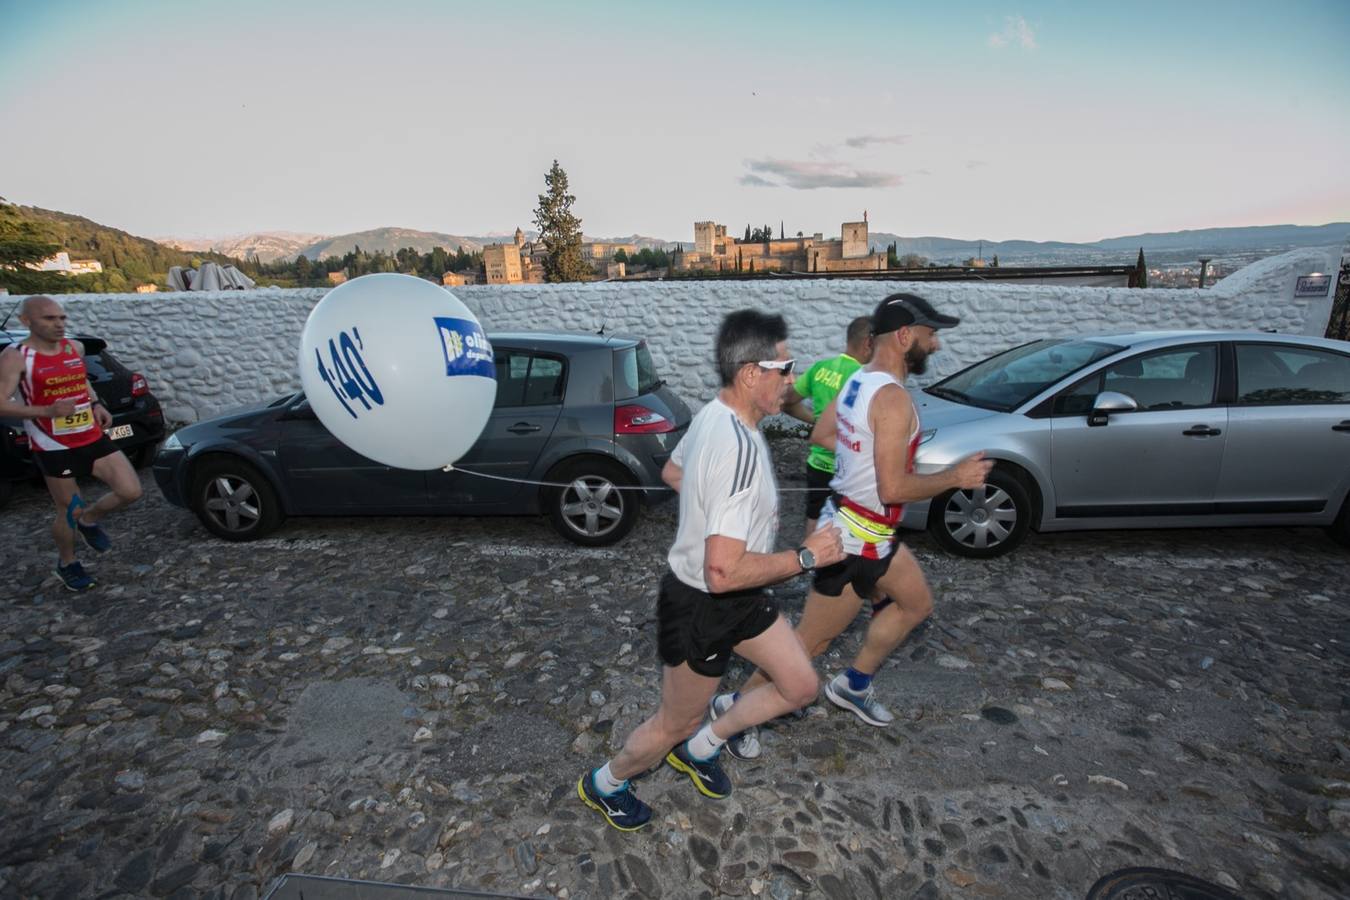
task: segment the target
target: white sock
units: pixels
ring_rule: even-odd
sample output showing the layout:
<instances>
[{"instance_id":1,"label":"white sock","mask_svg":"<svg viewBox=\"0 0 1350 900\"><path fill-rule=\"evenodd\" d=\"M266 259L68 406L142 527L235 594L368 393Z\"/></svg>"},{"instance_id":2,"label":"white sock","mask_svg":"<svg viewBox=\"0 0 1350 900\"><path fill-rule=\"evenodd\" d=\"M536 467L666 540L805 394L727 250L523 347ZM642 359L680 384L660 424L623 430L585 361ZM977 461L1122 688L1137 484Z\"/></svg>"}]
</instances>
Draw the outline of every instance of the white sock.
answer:
<instances>
[{"instance_id":1,"label":"white sock","mask_svg":"<svg viewBox=\"0 0 1350 900\"><path fill-rule=\"evenodd\" d=\"M713 732L711 722L705 724L698 732L688 740L687 747L689 754L696 760L705 761L713 757L727 740L717 737Z\"/></svg>"},{"instance_id":2,"label":"white sock","mask_svg":"<svg viewBox=\"0 0 1350 900\"><path fill-rule=\"evenodd\" d=\"M615 779L611 771L610 762L606 762L604 766L594 772L593 779L594 785L600 793L608 796L614 794L622 788L625 782Z\"/></svg>"}]
</instances>

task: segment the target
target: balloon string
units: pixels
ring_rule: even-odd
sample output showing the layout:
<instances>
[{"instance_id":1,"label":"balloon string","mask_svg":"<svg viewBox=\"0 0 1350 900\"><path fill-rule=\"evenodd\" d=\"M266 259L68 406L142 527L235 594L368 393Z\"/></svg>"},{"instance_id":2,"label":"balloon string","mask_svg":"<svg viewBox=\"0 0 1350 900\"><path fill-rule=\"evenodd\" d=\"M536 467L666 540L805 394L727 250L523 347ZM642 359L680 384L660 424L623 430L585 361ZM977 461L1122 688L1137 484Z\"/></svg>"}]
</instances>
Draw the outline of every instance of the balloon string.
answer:
<instances>
[{"instance_id":1,"label":"balloon string","mask_svg":"<svg viewBox=\"0 0 1350 900\"><path fill-rule=\"evenodd\" d=\"M458 467L453 464L447 464L440 470L444 472L458 472L482 478L505 482L563 489L569 488L574 482L563 483L514 478L486 473ZM674 490L665 484L653 486L640 485L634 486L611 484L611 490L628 491ZM805 492L815 489L809 488L786 488L780 487L777 492L782 493Z\"/></svg>"}]
</instances>

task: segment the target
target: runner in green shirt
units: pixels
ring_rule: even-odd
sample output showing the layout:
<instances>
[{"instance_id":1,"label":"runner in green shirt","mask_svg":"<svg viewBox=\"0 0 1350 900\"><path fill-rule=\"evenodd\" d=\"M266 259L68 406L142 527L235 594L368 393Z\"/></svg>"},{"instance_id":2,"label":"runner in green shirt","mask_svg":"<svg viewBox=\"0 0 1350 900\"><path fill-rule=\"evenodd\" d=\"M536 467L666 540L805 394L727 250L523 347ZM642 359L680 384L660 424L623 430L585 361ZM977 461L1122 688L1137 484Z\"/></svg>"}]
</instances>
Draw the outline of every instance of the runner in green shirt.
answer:
<instances>
[{"instance_id":1,"label":"runner in green shirt","mask_svg":"<svg viewBox=\"0 0 1350 900\"><path fill-rule=\"evenodd\" d=\"M811 425L834 398L846 380L859 368L870 361L873 349L870 316L861 316L851 321L846 332L847 350L835 357L818 361L809 368L792 384L785 389L783 412ZM834 452L812 445L807 460L806 536L814 532L823 503L830 493L829 484L835 469Z\"/></svg>"}]
</instances>

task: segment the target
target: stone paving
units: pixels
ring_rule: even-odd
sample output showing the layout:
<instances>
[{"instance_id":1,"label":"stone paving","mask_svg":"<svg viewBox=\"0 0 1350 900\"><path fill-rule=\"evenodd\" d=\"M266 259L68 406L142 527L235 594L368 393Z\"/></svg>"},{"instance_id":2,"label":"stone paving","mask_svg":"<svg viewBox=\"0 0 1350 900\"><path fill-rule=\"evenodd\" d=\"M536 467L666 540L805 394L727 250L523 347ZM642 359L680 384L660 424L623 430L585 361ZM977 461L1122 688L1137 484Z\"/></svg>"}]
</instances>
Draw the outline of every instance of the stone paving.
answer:
<instances>
[{"instance_id":1,"label":"stone paving","mask_svg":"<svg viewBox=\"0 0 1350 900\"><path fill-rule=\"evenodd\" d=\"M1081 898L1101 874L1132 865L1183 870L1251 897L1330 898L1350 894L1350 556L1314 529L1270 529L1035 536L1015 554L989 562L955 560L918 535L911 542L937 593L936 613L879 675L879 692L899 715L891 729L874 729L823 702L765 729L763 759L727 762L736 790L725 802L707 800L667 767L637 782L657 816L645 832L627 836L607 827L575 798L575 782L653 708L659 676L653 641L655 586L674 527L673 503L651 512L618 548L588 550L564 544L541 519L292 519L272 538L242 546L212 539L191 515L164 503L148 476L145 501L110 522L114 552L90 561L102 584L88 596L67 594L53 576L46 495L27 487L0 514L0 559L8 587L0 618L0 897L142 896L256 898L287 871L544 897ZM782 486L800 486L800 447L777 440ZM820 668L837 672L862 631L859 620ZM799 578L775 589L789 614L799 611L807 584ZM788 495L781 527L787 544L799 532L800 496Z\"/></svg>"}]
</instances>

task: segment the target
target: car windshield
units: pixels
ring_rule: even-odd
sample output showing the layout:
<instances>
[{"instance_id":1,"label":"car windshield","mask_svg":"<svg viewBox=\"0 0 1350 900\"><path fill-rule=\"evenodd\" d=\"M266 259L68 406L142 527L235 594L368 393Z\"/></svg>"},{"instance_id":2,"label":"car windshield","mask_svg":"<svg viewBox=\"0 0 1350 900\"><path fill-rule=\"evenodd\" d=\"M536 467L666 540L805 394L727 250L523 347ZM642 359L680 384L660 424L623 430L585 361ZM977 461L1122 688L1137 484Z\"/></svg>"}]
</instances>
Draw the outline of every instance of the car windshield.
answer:
<instances>
[{"instance_id":1,"label":"car windshield","mask_svg":"<svg viewBox=\"0 0 1350 900\"><path fill-rule=\"evenodd\" d=\"M956 402L1005 412L1016 408L1046 388L1102 358L1120 351L1122 347L1096 341L1047 339L1016 347L982 361L926 389L932 395Z\"/></svg>"},{"instance_id":2,"label":"car windshield","mask_svg":"<svg viewBox=\"0 0 1350 900\"><path fill-rule=\"evenodd\" d=\"M663 382L657 374L654 360L644 340L633 347L617 351L615 355L615 371L617 386L617 399L628 399L654 391Z\"/></svg>"}]
</instances>

